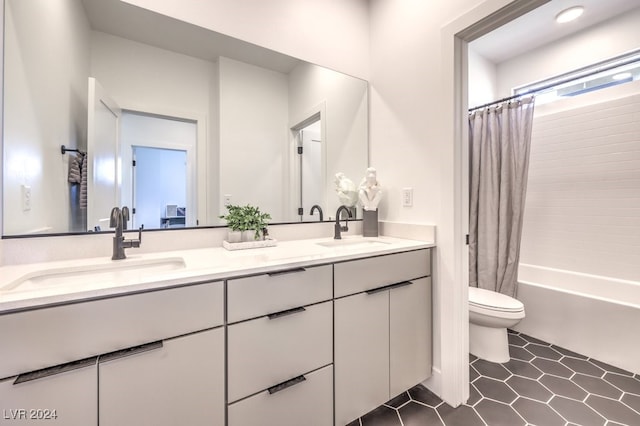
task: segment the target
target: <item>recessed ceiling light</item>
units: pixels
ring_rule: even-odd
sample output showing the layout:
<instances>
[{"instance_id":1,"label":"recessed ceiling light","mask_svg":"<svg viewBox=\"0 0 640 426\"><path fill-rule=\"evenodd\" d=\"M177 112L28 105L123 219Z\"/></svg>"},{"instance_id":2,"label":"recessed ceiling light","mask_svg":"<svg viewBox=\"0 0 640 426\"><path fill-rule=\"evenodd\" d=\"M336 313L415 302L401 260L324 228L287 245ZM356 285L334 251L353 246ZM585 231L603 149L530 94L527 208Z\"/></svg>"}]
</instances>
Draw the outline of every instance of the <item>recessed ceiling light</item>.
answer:
<instances>
[{"instance_id":1,"label":"recessed ceiling light","mask_svg":"<svg viewBox=\"0 0 640 426\"><path fill-rule=\"evenodd\" d=\"M623 72L613 75L612 78L614 80L622 80L630 78L632 76L631 72Z\"/></svg>"},{"instance_id":2,"label":"recessed ceiling light","mask_svg":"<svg viewBox=\"0 0 640 426\"><path fill-rule=\"evenodd\" d=\"M561 11L556 17L556 22L560 23L564 23L572 21L576 19L584 13L584 7L580 6L575 6Z\"/></svg>"}]
</instances>

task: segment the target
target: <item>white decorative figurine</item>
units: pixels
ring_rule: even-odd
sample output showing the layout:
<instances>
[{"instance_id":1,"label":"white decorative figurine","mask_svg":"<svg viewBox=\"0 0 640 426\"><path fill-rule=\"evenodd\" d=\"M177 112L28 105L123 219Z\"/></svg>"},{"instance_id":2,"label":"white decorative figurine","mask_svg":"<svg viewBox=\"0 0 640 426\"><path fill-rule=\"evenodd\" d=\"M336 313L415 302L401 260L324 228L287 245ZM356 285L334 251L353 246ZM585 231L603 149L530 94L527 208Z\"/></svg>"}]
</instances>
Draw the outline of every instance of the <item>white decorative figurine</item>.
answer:
<instances>
[{"instance_id":1,"label":"white decorative figurine","mask_svg":"<svg viewBox=\"0 0 640 426\"><path fill-rule=\"evenodd\" d=\"M375 168L369 167L371 168L367 168L365 177L362 180L359 187L359 198L365 211L376 211L382 196L382 191L379 183L377 179L377 173Z\"/></svg>"},{"instance_id":2,"label":"white decorative figurine","mask_svg":"<svg viewBox=\"0 0 640 426\"><path fill-rule=\"evenodd\" d=\"M347 207L354 207L358 200L358 192L354 183L341 172L337 172L335 176L335 189L341 204Z\"/></svg>"}]
</instances>

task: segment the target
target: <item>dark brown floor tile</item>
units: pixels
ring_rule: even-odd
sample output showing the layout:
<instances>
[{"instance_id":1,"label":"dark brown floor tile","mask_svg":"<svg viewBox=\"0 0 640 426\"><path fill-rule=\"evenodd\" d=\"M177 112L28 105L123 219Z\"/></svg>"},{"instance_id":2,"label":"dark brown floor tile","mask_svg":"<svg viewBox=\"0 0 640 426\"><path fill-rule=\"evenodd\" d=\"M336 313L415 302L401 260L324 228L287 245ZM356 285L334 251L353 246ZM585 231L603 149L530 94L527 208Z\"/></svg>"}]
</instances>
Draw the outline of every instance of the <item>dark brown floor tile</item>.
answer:
<instances>
[{"instance_id":1,"label":"dark brown floor tile","mask_svg":"<svg viewBox=\"0 0 640 426\"><path fill-rule=\"evenodd\" d=\"M550 347L532 343L525 346L526 350L539 357L554 360L560 360L564 356Z\"/></svg>"},{"instance_id":2,"label":"dark brown floor tile","mask_svg":"<svg viewBox=\"0 0 640 426\"><path fill-rule=\"evenodd\" d=\"M546 374L539 379L540 382L555 394L563 396L582 401L588 396L587 392L568 379L558 377Z\"/></svg>"},{"instance_id":3,"label":"dark brown floor tile","mask_svg":"<svg viewBox=\"0 0 640 426\"><path fill-rule=\"evenodd\" d=\"M515 392L503 382L486 377L481 377L473 383L482 396L508 404L512 403L517 397Z\"/></svg>"},{"instance_id":4,"label":"dark brown floor tile","mask_svg":"<svg viewBox=\"0 0 640 426\"><path fill-rule=\"evenodd\" d=\"M473 363L474 368L482 375L485 376L500 380L505 380L512 374L504 368L503 365L495 363L480 359Z\"/></svg>"},{"instance_id":5,"label":"dark brown floor tile","mask_svg":"<svg viewBox=\"0 0 640 426\"><path fill-rule=\"evenodd\" d=\"M472 382L477 379L480 375L479 374L471 364L469 367L469 378L470 382Z\"/></svg>"},{"instance_id":6,"label":"dark brown floor tile","mask_svg":"<svg viewBox=\"0 0 640 426\"><path fill-rule=\"evenodd\" d=\"M398 410L402 419L404 426L423 426L427 425L432 426L444 426L439 416L434 408L428 407L414 402L410 402Z\"/></svg>"},{"instance_id":7,"label":"dark brown floor tile","mask_svg":"<svg viewBox=\"0 0 640 426\"><path fill-rule=\"evenodd\" d=\"M397 396L386 403L384 404L386 405L394 408L398 408L409 401L411 399L410 398L407 392L403 392L403 393Z\"/></svg>"},{"instance_id":8,"label":"dark brown floor tile","mask_svg":"<svg viewBox=\"0 0 640 426\"><path fill-rule=\"evenodd\" d=\"M508 405L485 399L479 402L475 408L478 413L487 425L496 426L525 426L526 422L522 418L513 408Z\"/></svg>"},{"instance_id":9,"label":"dark brown floor tile","mask_svg":"<svg viewBox=\"0 0 640 426\"><path fill-rule=\"evenodd\" d=\"M620 375L613 373L607 373L604 377L605 380L625 392L632 393L640 396L640 380L636 378L629 377Z\"/></svg>"},{"instance_id":10,"label":"dark brown floor tile","mask_svg":"<svg viewBox=\"0 0 640 426\"><path fill-rule=\"evenodd\" d=\"M533 365L531 363L514 359L502 365L512 373L521 376L530 378L535 379L539 378L543 373Z\"/></svg>"},{"instance_id":11,"label":"dark brown floor tile","mask_svg":"<svg viewBox=\"0 0 640 426\"><path fill-rule=\"evenodd\" d=\"M521 333L520 332L520 337L521 337L525 340L531 343L533 343L547 346L551 346L550 344L541 340L535 338L531 336Z\"/></svg>"},{"instance_id":12,"label":"dark brown floor tile","mask_svg":"<svg viewBox=\"0 0 640 426\"><path fill-rule=\"evenodd\" d=\"M422 385L418 385L408 391L409 395L410 395L412 400L420 402L432 407L436 407L442 404L442 400L436 395Z\"/></svg>"},{"instance_id":13,"label":"dark brown floor tile","mask_svg":"<svg viewBox=\"0 0 640 426\"><path fill-rule=\"evenodd\" d=\"M555 345L551 345L552 348L558 352L566 356L574 357L574 358L586 360L588 359L588 357L577 353L566 349Z\"/></svg>"},{"instance_id":14,"label":"dark brown floor tile","mask_svg":"<svg viewBox=\"0 0 640 426\"><path fill-rule=\"evenodd\" d=\"M394 409L383 406L381 406L368 413L361 418L362 426L402 426L400 419L396 410Z\"/></svg>"},{"instance_id":15,"label":"dark brown floor tile","mask_svg":"<svg viewBox=\"0 0 640 426\"><path fill-rule=\"evenodd\" d=\"M617 367L612 366L603 362L590 358L589 361L599 367L608 372L611 372L631 377L633 377L634 374L630 372Z\"/></svg>"},{"instance_id":16,"label":"dark brown floor tile","mask_svg":"<svg viewBox=\"0 0 640 426\"><path fill-rule=\"evenodd\" d=\"M583 360L576 359L568 357L564 357L560 362L575 372L590 375L596 377L602 377L604 374L604 370L587 361Z\"/></svg>"},{"instance_id":17,"label":"dark brown floor tile","mask_svg":"<svg viewBox=\"0 0 640 426\"><path fill-rule=\"evenodd\" d=\"M623 392L621 391L604 380L600 378L596 378L592 376L584 375L580 373L576 373L572 378L572 381L590 393L615 399L619 399Z\"/></svg>"},{"instance_id":18,"label":"dark brown floor tile","mask_svg":"<svg viewBox=\"0 0 640 426\"><path fill-rule=\"evenodd\" d=\"M573 371L559 362L540 358L537 358L531 361L532 364L545 373L554 375L566 378L570 378L574 373Z\"/></svg>"},{"instance_id":19,"label":"dark brown floor tile","mask_svg":"<svg viewBox=\"0 0 640 426\"><path fill-rule=\"evenodd\" d=\"M470 363L478 359L476 356L470 353L469 354L469 361Z\"/></svg>"},{"instance_id":20,"label":"dark brown floor tile","mask_svg":"<svg viewBox=\"0 0 640 426\"><path fill-rule=\"evenodd\" d=\"M571 399L560 396L555 396L548 404L564 417L568 421L581 425L600 426L604 426L606 422L606 419L585 404Z\"/></svg>"},{"instance_id":21,"label":"dark brown floor tile","mask_svg":"<svg viewBox=\"0 0 640 426\"><path fill-rule=\"evenodd\" d=\"M520 346L521 347L525 346L528 342L518 335L510 334L508 334L508 341L510 345Z\"/></svg>"},{"instance_id":22,"label":"dark brown floor tile","mask_svg":"<svg viewBox=\"0 0 640 426\"><path fill-rule=\"evenodd\" d=\"M519 376L511 376L506 382L518 395L527 397L542 402L548 402L553 395L551 392L537 381Z\"/></svg>"},{"instance_id":23,"label":"dark brown floor tile","mask_svg":"<svg viewBox=\"0 0 640 426\"><path fill-rule=\"evenodd\" d=\"M512 334L516 334L516 335L520 334L519 332L512 329L507 329L507 333Z\"/></svg>"},{"instance_id":24,"label":"dark brown floor tile","mask_svg":"<svg viewBox=\"0 0 640 426\"><path fill-rule=\"evenodd\" d=\"M360 419L357 419L347 425L345 426L360 426Z\"/></svg>"},{"instance_id":25,"label":"dark brown floor tile","mask_svg":"<svg viewBox=\"0 0 640 426\"><path fill-rule=\"evenodd\" d=\"M509 345L509 349L510 357L513 358L525 361L530 361L535 357L532 353L521 347L513 345Z\"/></svg>"},{"instance_id":26,"label":"dark brown floor tile","mask_svg":"<svg viewBox=\"0 0 640 426\"><path fill-rule=\"evenodd\" d=\"M528 423L536 425L553 426L564 426L566 421L547 405L542 403L523 398L520 398L511 405Z\"/></svg>"},{"instance_id":27,"label":"dark brown floor tile","mask_svg":"<svg viewBox=\"0 0 640 426\"><path fill-rule=\"evenodd\" d=\"M640 425L640 414L639 414L621 402L595 395L591 395L586 399L586 403L592 408L606 418L616 422L628 425Z\"/></svg>"},{"instance_id":28,"label":"dark brown floor tile","mask_svg":"<svg viewBox=\"0 0 640 426\"><path fill-rule=\"evenodd\" d=\"M626 394L622 397L621 401L631 408L638 412L640 412L640 396L635 395L631 394Z\"/></svg>"},{"instance_id":29,"label":"dark brown floor tile","mask_svg":"<svg viewBox=\"0 0 640 426\"><path fill-rule=\"evenodd\" d=\"M477 389L472 383L470 386L470 395L467 404L471 406L475 405L481 398L482 400L482 396Z\"/></svg>"},{"instance_id":30,"label":"dark brown floor tile","mask_svg":"<svg viewBox=\"0 0 640 426\"><path fill-rule=\"evenodd\" d=\"M473 408L463 405L460 406L455 409L446 404L442 404L437 410L446 425L447 426L484 426L485 424Z\"/></svg>"}]
</instances>

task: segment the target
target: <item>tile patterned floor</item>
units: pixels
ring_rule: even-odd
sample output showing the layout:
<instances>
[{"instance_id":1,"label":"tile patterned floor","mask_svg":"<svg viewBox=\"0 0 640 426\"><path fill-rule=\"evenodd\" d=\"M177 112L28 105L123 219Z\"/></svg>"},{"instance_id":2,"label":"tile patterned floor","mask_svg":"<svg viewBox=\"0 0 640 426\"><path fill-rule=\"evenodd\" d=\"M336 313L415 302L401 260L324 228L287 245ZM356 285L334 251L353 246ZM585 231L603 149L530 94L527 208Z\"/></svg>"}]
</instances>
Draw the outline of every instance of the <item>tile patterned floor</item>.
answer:
<instances>
[{"instance_id":1,"label":"tile patterned floor","mask_svg":"<svg viewBox=\"0 0 640 426\"><path fill-rule=\"evenodd\" d=\"M511 361L503 364L495 364L470 356L470 397L467 404L452 409L420 384L353 422L347 426L575 426L640 426L640 375L636 375L528 336L510 330L509 335Z\"/></svg>"}]
</instances>

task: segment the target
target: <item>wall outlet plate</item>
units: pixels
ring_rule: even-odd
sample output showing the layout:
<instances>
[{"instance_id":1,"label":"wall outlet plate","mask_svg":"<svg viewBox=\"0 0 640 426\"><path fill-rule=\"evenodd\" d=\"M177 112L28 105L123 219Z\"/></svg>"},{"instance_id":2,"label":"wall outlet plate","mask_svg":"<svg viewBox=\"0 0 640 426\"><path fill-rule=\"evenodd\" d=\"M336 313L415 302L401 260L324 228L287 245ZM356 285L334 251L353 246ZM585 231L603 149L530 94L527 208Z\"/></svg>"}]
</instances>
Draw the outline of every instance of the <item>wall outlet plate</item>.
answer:
<instances>
[{"instance_id":1,"label":"wall outlet plate","mask_svg":"<svg viewBox=\"0 0 640 426\"><path fill-rule=\"evenodd\" d=\"M22 198L22 207L23 211L27 211L31 210L31 187L27 185L23 185L21 186Z\"/></svg>"},{"instance_id":2,"label":"wall outlet plate","mask_svg":"<svg viewBox=\"0 0 640 426\"><path fill-rule=\"evenodd\" d=\"M402 191L402 203L403 207L412 207L413 205L413 188L403 188Z\"/></svg>"}]
</instances>

